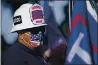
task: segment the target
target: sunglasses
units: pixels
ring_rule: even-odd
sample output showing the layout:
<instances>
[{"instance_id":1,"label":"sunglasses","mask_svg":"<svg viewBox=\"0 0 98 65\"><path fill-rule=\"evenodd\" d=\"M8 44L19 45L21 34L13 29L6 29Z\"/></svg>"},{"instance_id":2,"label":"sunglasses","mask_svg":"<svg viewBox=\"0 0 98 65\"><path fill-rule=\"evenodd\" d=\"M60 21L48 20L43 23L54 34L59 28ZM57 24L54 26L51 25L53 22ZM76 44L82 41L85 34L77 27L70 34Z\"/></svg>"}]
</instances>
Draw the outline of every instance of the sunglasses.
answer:
<instances>
[{"instance_id":1,"label":"sunglasses","mask_svg":"<svg viewBox=\"0 0 98 65\"><path fill-rule=\"evenodd\" d=\"M22 33L29 32L32 34L36 34L40 32L40 30L43 34L45 31L45 26L39 26L41 27L37 27L24 30L18 31Z\"/></svg>"}]
</instances>

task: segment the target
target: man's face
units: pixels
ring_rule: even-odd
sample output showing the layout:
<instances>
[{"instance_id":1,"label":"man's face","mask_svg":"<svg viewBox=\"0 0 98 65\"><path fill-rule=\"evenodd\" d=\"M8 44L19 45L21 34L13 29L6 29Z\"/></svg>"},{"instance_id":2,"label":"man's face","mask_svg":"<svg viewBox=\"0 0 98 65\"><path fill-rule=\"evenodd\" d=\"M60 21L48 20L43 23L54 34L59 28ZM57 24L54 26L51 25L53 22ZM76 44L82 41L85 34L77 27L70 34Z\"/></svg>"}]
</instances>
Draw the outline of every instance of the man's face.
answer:
<instances>
[{"instance_id":1,"label":"man's face","mask_svg":"<svg viewBox=\"0 0 98 65\"><path fill-rule=\"evenodd\" d=\"M40 28L27 29L29 30L21 31L19 33L19 41L26 46L30 48L37 47L38 47L43 44L43 39L44 35L45 27L38 27Z\"/></svg>"}]
</instances>

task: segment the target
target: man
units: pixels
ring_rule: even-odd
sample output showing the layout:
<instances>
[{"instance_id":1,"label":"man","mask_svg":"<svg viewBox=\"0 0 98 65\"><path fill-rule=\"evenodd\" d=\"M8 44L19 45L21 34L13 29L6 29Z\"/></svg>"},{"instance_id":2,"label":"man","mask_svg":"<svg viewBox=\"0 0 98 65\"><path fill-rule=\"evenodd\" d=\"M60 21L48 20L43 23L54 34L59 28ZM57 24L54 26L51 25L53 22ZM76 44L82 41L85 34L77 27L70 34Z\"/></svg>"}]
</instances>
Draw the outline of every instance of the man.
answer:
<instances>
[{"instance_id":1,"label":"man","mask_svg":"<svg viewBox=\"0 0 98 65\"><path fill-rule=\"evenodd\" d=\"M50 50L49 50L44 53L45 50L47 50L47 46L46 42L44 45L45 35L44 37L45 27L47 25L44 21L43 9L40 5L36 4L32 5L32 4L27 3L25 4L24 4L17 9L14 15L14 22L13 27L11 31L12 32L16 32L18 33L18 37L19 43L13 44L6 52L4 56L2 64L5 65L45 65L44 59L42 58L47 58L45 57L49 56L49 54Z\"/></svg>"}]
</instances>

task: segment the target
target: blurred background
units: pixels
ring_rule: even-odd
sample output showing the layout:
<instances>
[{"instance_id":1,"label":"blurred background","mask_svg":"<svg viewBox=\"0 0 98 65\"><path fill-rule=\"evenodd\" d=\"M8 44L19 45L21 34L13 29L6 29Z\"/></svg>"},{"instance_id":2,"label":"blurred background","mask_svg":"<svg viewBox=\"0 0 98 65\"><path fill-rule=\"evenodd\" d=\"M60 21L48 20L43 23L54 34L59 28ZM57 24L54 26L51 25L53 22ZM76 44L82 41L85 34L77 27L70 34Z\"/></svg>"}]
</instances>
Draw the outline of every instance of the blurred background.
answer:
<instances>
[{"instance_id":1,"label":"blurred background","mask_svg":"<svg viewBox=\"0 0 98 65\"><path fill-rule=\"evenodd\" d=\"M55 0L47 0L45 1L41 0L43 1L39 0L1 0L1 21L2 19L1 28L1 52L3 53L1 53L3 57L4 52L13 44L18 42L17 38L18 36L18 34L16 33L10 33L11 27L12 29L13 19L13 15L16 9L20 7L22 4L27 3L33 3L31 4L37 3L41 5L44 9L45 22L49 25L46 28L45 37L46 35L47 40L45 40L45 43L48 43L49 50L50 49L52 50L50 63L53 65L64 65L65 58L65 54L67 42L68 37L69 25L68 12L69 14L68 9L68 1L66 0L57 1Z\"/></svg>"}]
</instances>

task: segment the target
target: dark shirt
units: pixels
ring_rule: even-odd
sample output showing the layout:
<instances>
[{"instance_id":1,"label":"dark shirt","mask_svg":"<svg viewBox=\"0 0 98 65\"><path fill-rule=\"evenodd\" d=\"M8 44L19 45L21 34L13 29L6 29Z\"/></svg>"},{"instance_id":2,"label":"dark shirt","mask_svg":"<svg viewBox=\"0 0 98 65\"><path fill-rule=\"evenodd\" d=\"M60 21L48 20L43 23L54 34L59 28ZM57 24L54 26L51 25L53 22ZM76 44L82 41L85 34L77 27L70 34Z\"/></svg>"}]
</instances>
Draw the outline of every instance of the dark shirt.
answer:
<instances>
[{"instance_id":1,"label":"dark shirt","mask_svg":"<svg viewBox=\"0 0 98 65\"><path fill-rule=\"evenodd\" d=\"M19 43L15 43L17 44L14 44L7 50L8 51L4 53L3 62L2 60L2 65L45 65L44 60L42 59L39 49L41 48L33 49L32 50L23 45Z\"/></svg>"}]
</instances>

